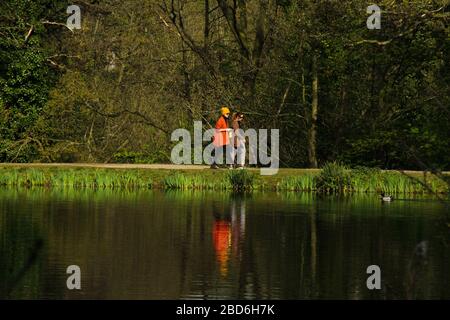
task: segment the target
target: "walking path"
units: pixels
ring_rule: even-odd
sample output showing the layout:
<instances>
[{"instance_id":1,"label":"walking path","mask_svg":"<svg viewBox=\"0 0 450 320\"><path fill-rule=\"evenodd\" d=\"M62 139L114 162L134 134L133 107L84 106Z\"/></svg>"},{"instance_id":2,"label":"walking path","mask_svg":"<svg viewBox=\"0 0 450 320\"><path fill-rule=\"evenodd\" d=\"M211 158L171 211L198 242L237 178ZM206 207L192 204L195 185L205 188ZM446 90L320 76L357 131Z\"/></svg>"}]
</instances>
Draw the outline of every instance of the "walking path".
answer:
<instances>
[{"instance_id":1,"label":"walking path","mask_svg":"<svg viewBox=\"0 0 450 320\"><path fill-rule=\"evenodd\" d=\"M123 169L160 169L183 170L198 170L207 169L210 167L206 165L186 165L164 164L114 164L92 163L0 163L0 167L29 167L33 168L52 167L79 168L100 168Z\"/></svg>"},{"instance_id":2,"label":"walking path","mask_svg":"<svg viewBox=\"0 0 450 320\"><path fill-rule=\"evenodd\" d=\"M209 169L209 165L187 165L165 164L117 164L107 163L109 164L101 163L0 163L0 168L14 167L35 168L48 168L52 167L67 168L99 168L122 169L146 169L161 170L159 169L168 170L200 170ZM295 174L307 172L316 172L320 169L294 168L280 168L280 172ZM406 174L412 174L414 175L423 174L423 171L401 170L400 171ZM250 170L259 170L259 168L250 168ZM448 175L450 172L441 172Z\"/></svg>"}]
</instances>

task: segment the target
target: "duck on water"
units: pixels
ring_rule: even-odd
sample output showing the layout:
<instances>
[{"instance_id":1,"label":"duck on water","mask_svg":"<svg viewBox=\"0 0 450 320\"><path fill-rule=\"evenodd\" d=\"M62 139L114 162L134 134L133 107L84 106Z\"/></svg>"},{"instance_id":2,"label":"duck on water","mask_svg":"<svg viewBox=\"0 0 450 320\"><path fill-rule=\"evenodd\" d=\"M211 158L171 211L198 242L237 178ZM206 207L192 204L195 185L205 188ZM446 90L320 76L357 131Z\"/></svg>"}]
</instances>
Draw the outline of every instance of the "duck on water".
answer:
<instances>
[{"instance_id":1,"label":"duck on water","mask_svg":"<svg viewBox=\"0 0 450 320\"><path fill-rule=\"evenodd\" d=\"M384 191L383 193L380 194L380 197L381 201L386 202L390 202L394 200L394 198L393 197L389 195L385 195Z\"/></svg>"}]
</instances>

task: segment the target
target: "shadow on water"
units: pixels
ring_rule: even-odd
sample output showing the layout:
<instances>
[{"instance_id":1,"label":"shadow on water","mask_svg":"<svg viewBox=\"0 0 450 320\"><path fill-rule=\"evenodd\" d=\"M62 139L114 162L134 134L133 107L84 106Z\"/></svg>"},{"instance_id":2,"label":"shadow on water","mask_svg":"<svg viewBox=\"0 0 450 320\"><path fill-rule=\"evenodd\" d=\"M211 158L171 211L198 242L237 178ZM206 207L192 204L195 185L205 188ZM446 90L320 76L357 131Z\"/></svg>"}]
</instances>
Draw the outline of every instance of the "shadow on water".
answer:
<instances>
[{"instance_id":1,"label":"shadow on water","mask_svg":"<svg viewBox=\"0 0 450 320\"><path fill-rule=\"evenodd\" d=\"M7 211L3 205L0 209L0 233L2 237L0 240L0 299L6 299L17 294L23 295L25 297L33 297L37 289L37 285L35 281L35 276L39 269L37 262L43 248L43 241L38 230L33 223L31 214L26 214L20 215L14 212ZM26 240L22 241L24 236L26 236Z\"/></svg>"},{"instance_id":2,"label":"shadow on water","mask_svg":"<svg viewBox=\"0 0 450 320\"><path fill-rule=\"evenodd\" d=\"M250 299L407 299L450 298L450 254L446 243L450 232L439 224L444 208L437 201L397 201L383 205L375 195L343 197L331 196L323 197L307 193L241 193L188 191L143 191L127 192L110 190L0 189L0 226L2 237L0 244L0 296L8 298L111 299L204 299L227 298ZM368 290L366 268L374 263L382 269L382 290ZM74 264L80 266L82 290L67 290L66 267Z\"/></svg>"}]
</instances>

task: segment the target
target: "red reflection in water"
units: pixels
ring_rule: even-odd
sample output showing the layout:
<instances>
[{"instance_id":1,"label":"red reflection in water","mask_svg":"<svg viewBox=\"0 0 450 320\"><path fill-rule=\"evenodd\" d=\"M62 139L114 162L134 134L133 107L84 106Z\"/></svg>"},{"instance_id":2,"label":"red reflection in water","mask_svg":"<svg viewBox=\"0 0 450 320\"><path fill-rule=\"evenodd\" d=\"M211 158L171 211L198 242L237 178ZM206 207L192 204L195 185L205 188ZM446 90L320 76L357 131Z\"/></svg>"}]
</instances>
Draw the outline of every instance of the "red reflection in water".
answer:
<instances>
[{"instance_id":1,"label":"red reflection in water","mask_svg":"<svg viewBox=\"0 0 450 320\"><path fill-rule=\"evenodd\" d=\"M220 266L220 271L221 275L226 276L228 272L228 262L230 253L231 237L231 222L224 220L215 220L213 228L213 235L214 247L216 252L216 256Z\"/></svg>"},{"instance_id":2,"label":"red reflection in water","mask_svg":"<svg viewBox=\"0 0 450 320\"><path fill-rule=\"evenodd\" d=\"M214 224L212 229L214 246L217 260L219 264L220 272L221 276L226 276L228 273L229 261L231 257L240 259L241 251L240 247L245 233L245 205L242 201L237 202L233 201L227 213L221 212L215 208L215 217Z\"/></svg>"}]
</instances>

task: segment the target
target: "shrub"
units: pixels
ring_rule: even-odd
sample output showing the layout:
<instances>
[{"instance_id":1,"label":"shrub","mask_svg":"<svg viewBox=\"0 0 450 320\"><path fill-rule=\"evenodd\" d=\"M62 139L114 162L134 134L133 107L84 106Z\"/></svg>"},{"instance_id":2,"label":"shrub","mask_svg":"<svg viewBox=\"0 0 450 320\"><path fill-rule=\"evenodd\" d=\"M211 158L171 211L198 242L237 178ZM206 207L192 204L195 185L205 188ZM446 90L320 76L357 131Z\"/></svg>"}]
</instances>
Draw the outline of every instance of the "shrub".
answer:
<instances>
[{"instance_id":1,"label":"shrub","mask_svg":"<svg viewBox=\"0 0 450 320\"><path fill-rule=\"evenodd\" d=\"M329 162L324 165L319 175L315 176L315 182L317 191L322 192L341 192L348 191L353 189L350 172L345 166L337 162Z\"/></svg>"},{"instance_id":2,"label":"shrub","mask_svg":"<svg viewBox=\"0 0 450 320\"><path fill-rule=\"evenodd\" d=\"M253 188L254 178L254 174L250 173L250 172L244 169L245 170L233 170L228 173L228 178L233 190L238 191L247 191L252 189Z\"/></svg>"}]
</instances>

